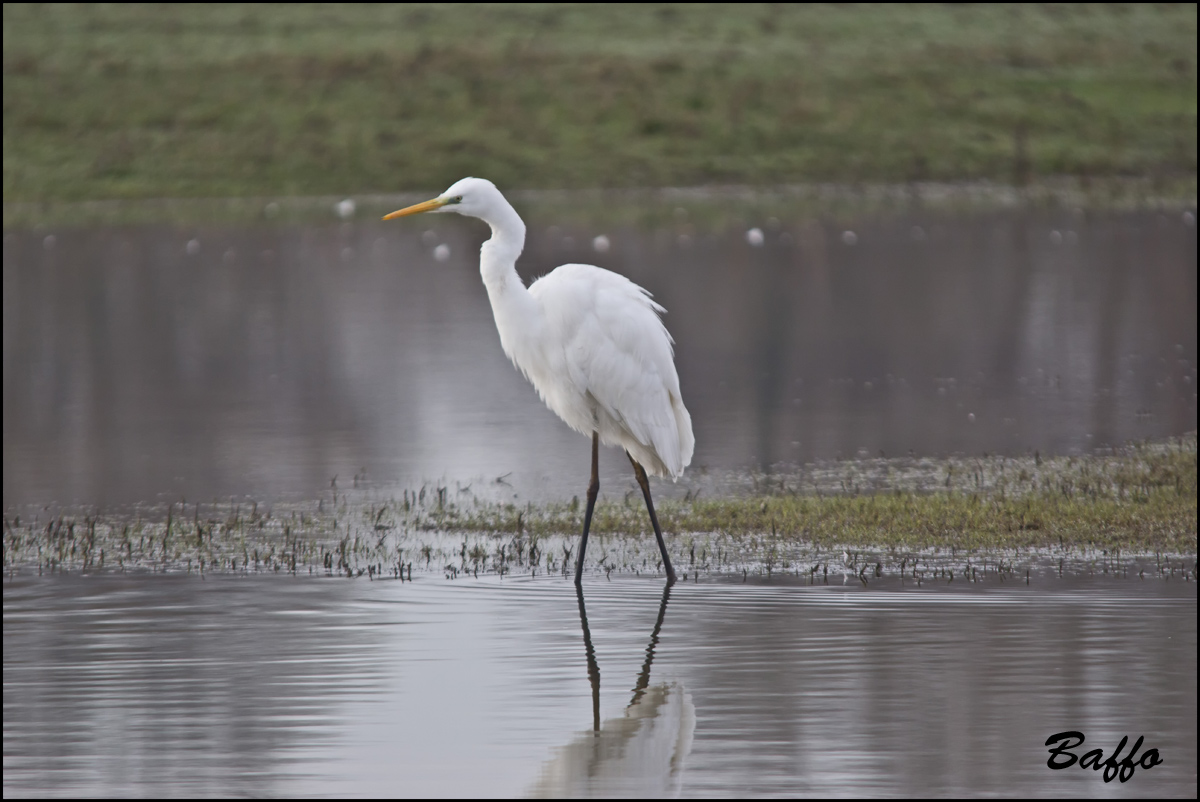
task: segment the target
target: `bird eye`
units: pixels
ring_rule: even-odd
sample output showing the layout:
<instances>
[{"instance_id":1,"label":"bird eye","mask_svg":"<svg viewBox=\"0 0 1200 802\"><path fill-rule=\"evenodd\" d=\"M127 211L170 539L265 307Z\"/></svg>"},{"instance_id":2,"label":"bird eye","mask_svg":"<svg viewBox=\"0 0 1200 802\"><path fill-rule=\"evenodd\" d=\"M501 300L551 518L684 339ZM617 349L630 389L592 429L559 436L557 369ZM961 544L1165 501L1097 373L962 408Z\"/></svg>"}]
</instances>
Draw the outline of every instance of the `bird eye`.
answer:
<instances>
[{"instance_id":1,"label":"bird eye","mask_svg":"<svg viewBox=\"0 0 1200 802\"><path fill-rule=\"evenodd\" d=\"M459 195L454 198L455 203L461 203L462 199L463 201L463 196Z\"/></svg>"}]
</instances>

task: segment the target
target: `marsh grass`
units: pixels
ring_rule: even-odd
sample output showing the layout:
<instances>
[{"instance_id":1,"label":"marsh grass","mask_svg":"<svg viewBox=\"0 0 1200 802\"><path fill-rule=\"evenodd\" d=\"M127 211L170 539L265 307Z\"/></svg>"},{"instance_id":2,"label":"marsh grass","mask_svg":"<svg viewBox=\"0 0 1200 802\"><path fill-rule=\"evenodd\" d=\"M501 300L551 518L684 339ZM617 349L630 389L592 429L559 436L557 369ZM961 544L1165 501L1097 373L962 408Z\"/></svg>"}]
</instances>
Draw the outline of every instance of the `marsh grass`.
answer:
<instances>
[{"instance_id":1,"label":"marsh grass","mask_svg":"<svg viewBox=\"0 0 1200 802\"><path fill-rule=\"evenodd\" d=\"M987 180L1022 186L1046 176L1146 176L1165 192L1196 172L1196 5L634 5L161 6L131 5L45 6L4 5L4 203L124 198L286 196L440 190L464 174L487 175L506 189Z\"/></svg>"},{"instance_id":2,"label":"marsh grass","mask_svg":"<svg viewBox=\"0 0 1200 802\"><path fill-rule=\"evenodd\" d=\"M1016 573L1032 559L1054 559L1119 573L1143 572L1151 556L1157 573L1196 572L1197 442L1195 433L1173 441L1129 446L1107 456L854 461L819 465L788 473L746 476L747 490L721 498L664 500L657 507L676 564L687 575L789 573L814 578L851 574L863 581L887 574L944 577L980 569ZM371 488L357 488L301 506L173 504L123 515L48 510L5 515L4 562L5 572L153 571L302 573L353 577L411 579L413 573L442 573L448 578L480 574L570 574L583 512L578 502L521 506L489 501L434 484L386 496ZM595 573L657 573L661 568L640 498L601 501L594 515L588 568Z\"/></svg>"}]
</instances>

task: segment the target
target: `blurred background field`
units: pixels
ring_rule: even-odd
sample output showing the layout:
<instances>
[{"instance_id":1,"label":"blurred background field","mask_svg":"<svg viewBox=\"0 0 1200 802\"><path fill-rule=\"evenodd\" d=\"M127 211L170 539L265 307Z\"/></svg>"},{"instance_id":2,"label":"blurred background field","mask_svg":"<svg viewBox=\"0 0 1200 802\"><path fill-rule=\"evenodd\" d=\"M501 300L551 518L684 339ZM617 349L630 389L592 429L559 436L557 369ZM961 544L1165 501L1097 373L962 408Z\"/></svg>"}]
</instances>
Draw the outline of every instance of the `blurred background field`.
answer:
<instances>
[{"instance_id":1,"label":"blurred background field","mask_svg":"<svg viewBox=\"0 0 1200 802\"><path fill-rule=\"evenodd\" d=\"M1196 11L1195 4L869 5L556 5L64 5L4 4L4 194L7 224L13 203L114 199L343 195L439 190L465 174L487 175L505 190L979 180L1022 185L1065 175L1083 183L1128 176L1150 181L1156 193L1194 196L1197 146Z\"/></svg>"}]
</instances>

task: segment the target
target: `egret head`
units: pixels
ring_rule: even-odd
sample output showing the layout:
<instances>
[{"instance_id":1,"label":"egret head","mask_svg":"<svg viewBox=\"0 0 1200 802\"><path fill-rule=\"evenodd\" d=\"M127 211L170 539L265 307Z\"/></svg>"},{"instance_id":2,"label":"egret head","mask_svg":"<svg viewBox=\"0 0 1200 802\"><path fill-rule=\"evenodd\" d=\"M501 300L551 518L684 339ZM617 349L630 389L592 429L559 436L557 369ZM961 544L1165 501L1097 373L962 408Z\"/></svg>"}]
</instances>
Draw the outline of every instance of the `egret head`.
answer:
<instances>
[{"instance_id":1,"label":"egret head","mask_svg":"<svg viewBox=\"0 0 1200 802\"><path fill-rule=\"evenodd\" d=\"M427 212L453 212L490 221L496 217L502 210L511 208L500 192L490 180L468 177L458 181L436 198L390 213L382 219L387 220Z\"/></svg>"}]
</instances>

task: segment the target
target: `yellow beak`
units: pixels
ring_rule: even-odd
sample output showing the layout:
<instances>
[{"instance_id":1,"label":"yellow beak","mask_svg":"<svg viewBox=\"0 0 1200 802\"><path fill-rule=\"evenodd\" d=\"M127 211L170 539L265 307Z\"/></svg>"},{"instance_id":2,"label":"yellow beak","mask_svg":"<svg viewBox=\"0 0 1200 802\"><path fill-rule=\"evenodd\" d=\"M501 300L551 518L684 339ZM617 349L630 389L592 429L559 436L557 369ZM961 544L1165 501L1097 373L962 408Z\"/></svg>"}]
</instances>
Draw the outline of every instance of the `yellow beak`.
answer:
<instances>
[{"instance_id":1,"label":"yellow beak","mask_svg":"<svg viewBox=\"0 0 1200 802\"><path fill-rule=\"evenodd\" d=\"M402 217L436 210L446 205L450 202L448 199L436 198L420 203L416 204L388 214L381 219L385 220L389 220Z\"/></svg>"}]
</instances>

